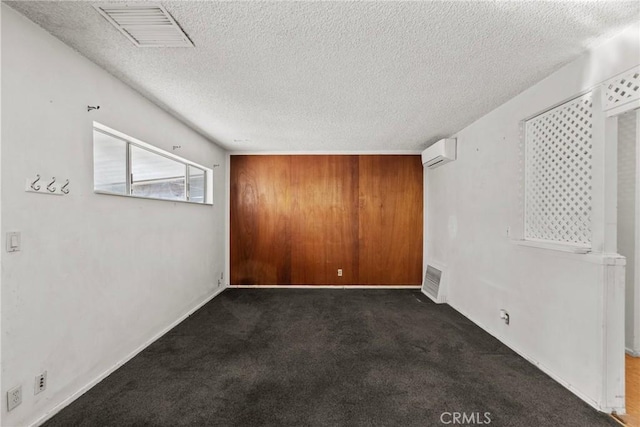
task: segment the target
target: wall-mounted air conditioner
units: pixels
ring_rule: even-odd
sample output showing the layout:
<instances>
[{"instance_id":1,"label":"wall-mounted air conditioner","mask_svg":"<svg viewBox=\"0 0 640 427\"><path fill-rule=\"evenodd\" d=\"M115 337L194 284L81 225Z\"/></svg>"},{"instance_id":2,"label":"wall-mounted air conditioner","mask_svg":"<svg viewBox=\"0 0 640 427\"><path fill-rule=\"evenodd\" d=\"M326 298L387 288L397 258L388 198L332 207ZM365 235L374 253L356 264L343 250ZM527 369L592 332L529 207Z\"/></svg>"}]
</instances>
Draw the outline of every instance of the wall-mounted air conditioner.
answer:
<instances>
[{"instance_id":1,"label":"wall-mounted air conditioner","mask_svg":"<svg viewBox=\"0 0 640 427\"><path fill-rule=\"evenodd\" d=\"M430 168L435 168L456 159L456 139L454 138L440 140L424 150L422 153L422 162L425 167Z\"/></svg>"}]
</instances>

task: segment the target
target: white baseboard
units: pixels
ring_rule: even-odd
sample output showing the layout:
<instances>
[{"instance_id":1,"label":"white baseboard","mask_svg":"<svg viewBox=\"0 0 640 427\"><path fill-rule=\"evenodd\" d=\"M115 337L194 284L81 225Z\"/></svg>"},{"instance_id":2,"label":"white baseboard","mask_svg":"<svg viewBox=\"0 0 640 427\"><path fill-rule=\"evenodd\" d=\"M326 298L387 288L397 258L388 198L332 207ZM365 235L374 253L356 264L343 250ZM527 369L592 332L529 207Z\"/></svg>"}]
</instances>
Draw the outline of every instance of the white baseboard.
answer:
<instances>
[{"instance_id":1,"label":"white baseboard","mask_svg":"<svg viewBox=\"0 0 640 427\"><path fill-rule=\"evenodd\" d=\"M615 408L601 407L597 401L574 387L567 381L551 369L532 358L516 346L506 340L487 327L471 318L467 313L448 302L449 305L472 322L488 333L522 357L534 365L557 382L598 411L608 413L610 414L614 412L621 414L625 413L624 408Z\"/></svg>"},{"instance_id":2,"label":"white baseboard","mask_svg":"<svg viewBox=\"0 0 640 427\"><path fill-rule=\"evenodd\" d=\"M625 348L625 353L632 357L640 357L640 351L637 351L629 348Z\"/></svg>"},{"instance_id":3,"label":"white baseboard","mask_svg":"<svg viewBox=\"0 0 640 427\"><path fill-rule=\"evenodd\" d=\"M88 383L70 396L65 399L31 424L30 427L36 427L41 425L85 393L116 370L164 335L188 317L226 289L226 287L220 287L212 293L204 297L185 313L169 325L134 350Z\"/></svg>"},{"instance_id":4,"label":"white baseboard","mask_svg":"<svg viewBox=\"0 0 640 427\"><path fill-rule=\"evenodd\" d=\"M382 285L378 286L372 285L352 285L348 286L340 285L229 285L228 288L234 289L343 289L347 290L350 289L421 289L420 285L410 286L404 286Z\"/></svg>"}]
</instances>

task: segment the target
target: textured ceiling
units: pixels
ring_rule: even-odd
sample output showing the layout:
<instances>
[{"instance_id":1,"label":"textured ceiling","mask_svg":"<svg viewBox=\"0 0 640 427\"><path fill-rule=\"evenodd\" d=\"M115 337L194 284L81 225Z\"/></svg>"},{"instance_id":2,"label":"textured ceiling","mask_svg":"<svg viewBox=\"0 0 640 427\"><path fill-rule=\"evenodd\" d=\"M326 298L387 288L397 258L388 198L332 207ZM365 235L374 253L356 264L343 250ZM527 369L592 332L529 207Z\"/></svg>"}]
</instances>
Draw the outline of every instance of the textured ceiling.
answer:
<instances>
[{"instance_id":1,"label":"textured ceiling","mask_svg":"<svg viewBox=\"0 0 640 427\"><path fill-rule=\"evenodd\" d=\"M26 1L7 3L207 137L230 150L275 151L363 151L421 150L430 142L457 131L572 60L588 48L598 44L640 19L640 2L248 2L166 1L161 2L194 41L196 48L138 49L94 10L91 2L44 2Z\"/></svg>"}]
</instances>

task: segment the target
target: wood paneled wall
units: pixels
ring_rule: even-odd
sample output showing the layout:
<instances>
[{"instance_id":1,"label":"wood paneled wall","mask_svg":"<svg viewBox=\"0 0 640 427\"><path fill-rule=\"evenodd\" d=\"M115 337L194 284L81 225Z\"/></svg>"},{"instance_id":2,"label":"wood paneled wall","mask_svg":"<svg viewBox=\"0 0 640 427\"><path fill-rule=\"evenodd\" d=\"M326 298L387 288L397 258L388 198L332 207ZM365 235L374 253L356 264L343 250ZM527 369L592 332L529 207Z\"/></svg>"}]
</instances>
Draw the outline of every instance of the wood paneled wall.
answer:
<instances>
[{"instance_id":1,"label":"wood paneled wall","mask_svg":"<svg viewBox=\"0 0 640 427\"><path fill-rule=\"evenodd\" d=\"M417 285L421 283L422 259L423 186L421 156L407 155L255 155L232 155L231 160L231 285ZM343 269L343 276L338 278L337 269Z\"/></svg>"}]
</instances>

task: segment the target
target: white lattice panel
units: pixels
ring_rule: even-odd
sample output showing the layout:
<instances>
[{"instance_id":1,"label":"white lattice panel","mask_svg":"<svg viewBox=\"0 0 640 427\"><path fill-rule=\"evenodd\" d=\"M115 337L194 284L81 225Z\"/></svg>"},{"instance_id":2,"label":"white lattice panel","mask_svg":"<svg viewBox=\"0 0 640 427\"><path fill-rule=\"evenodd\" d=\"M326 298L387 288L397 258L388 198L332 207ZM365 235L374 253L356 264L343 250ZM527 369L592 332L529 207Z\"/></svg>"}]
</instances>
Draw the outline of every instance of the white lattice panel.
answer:
<instances>
[{"instance_id":1,"label":"white lattice panel","mask_svg":"<svg viewBox=\"0 0 640 427\"><path fill-rule=\"evenodd\" d=\"M588 247L591 243L592 183L592 98L590 93L559 106L525 122L525 239L556 242Z\"/></svg>"},{"instance_id":2,"label":"white lattice panel","mask_svg":"<svg viewBox=\"0 0 640 427\"><path fill-rule=\"evenodd\" d=\"M636 67L611 79L604 84L604 95L605 99L604 106L605 112L630 102L640 100L640 67Z\"/></svg>"}]
</instances>

